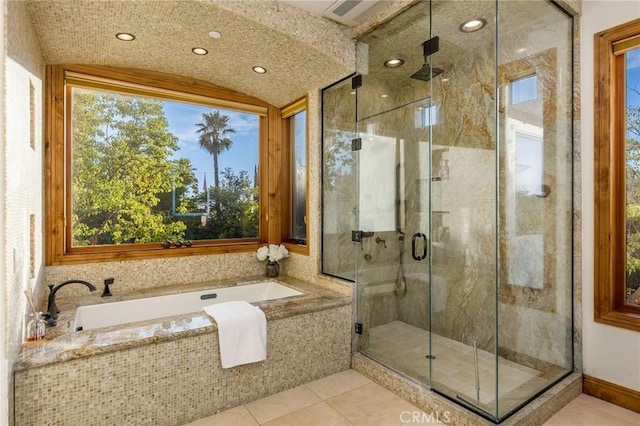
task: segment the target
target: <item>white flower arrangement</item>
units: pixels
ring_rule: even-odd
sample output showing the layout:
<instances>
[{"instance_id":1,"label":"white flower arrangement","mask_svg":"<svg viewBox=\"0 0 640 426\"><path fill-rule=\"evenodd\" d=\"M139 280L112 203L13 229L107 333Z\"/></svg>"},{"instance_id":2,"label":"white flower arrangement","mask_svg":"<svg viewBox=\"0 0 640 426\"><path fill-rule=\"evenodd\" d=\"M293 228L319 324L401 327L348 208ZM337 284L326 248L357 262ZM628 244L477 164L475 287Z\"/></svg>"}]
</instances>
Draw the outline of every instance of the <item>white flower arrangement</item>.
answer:
<instances>
[{"instance_id":1,"label":"white flower arrangement","mask_svg":"<svg viewBox=\"0 0 640 426\"><path fill-rule=\"evenodd\" d=\"M267 260L270 262L276 262L284 258L289 257L289 252L284 245L280 245L270 244L271 245L260 247L257 251L257 256L258 260L262 261Z\"/></svg>"}]
</instances>

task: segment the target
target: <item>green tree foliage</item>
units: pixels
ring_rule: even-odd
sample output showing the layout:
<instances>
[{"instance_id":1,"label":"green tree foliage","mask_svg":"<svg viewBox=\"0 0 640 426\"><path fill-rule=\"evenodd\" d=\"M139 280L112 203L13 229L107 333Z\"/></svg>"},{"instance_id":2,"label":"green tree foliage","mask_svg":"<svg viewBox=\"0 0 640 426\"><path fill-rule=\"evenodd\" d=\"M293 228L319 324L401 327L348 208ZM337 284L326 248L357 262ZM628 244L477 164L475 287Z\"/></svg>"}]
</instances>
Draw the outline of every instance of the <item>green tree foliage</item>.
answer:
<instances>
[{"instance_id":1,"label":"green tree foliage","mask_svg":"<svg viewBox=\"0 0 640 426\"><path fill-rule=\"evenodd\" d=\"M221 173L221 181L219 187L208 188L210 204L218 207L211 210L211 214L203 227L199 219L186 220L189 225L186 234L186 238L195 240L204 239L224 239L257 237L259 230L259 211L258 188L252 185L247 171L234 172L231 168L225 168ZM206 193L201 193L196 198L197 204L206 205Z\"/></svg>"},{"instance_id":2,"label":"green tree foliage","mask_svg":"<svg viewBox=\"0 0 640 426\"><path fill-rule=\"evenodd\" d=\"M155 210L165 212L171 211L173 207L173 199L175 199L175 212L179 214L184 213L188 213L198 211L199 207L195 199L188 194L196 194L198 191L198 181L195 175L194 169L190 160L186 158L181 158L177 160L173 160L174 174L182 178L174 186L175 195L171 192L167 192L159 194L160 201Z\"/></svg>"},{"instance_id":3,"label":"green tree foliage","mask_svg":"<svg viewBox=\"0 0 640 426\"><path fill-rule=\"evenodd\" d=\"M234 129L230 128L228 123L229 117L221 114L218 110L213 112L202 114L202 122L195 124L198 128L197 133L200 134L199 140L200 146L212 155L214 168L214 183L217 189L220 185L218 160L219 154L230 148L232 144L232 140L225 136L229 133L235 133Z\"/></svg>"},{"instance_id":4,"label":"green tree foliage","mask_svg":"<svg viewBox=\"0 0 640 426\"><path fill-rule=\"evenodd\" d=\"M627 286L627 293L630 294L640 287L640 106L627 107L627 127L626 150L626 234L627 240L626 244Z\"/></svg>"},{"instance_id":5,"label":"green tree foliage","mask_svg":"<svg viewBox=\"0 0 640 426\"><path fill-rule=\"evenodd\" d=\"M118 244L122 243L161 241L168 238L177 239L183 236L186 226L182 221L172 221L170 215L170 194L173 187L183 188L196 182L189 160L171 161L171 155L178 150L177 138L169 132L162 102L158 100L86 89L74 88L72 118L73 122L72 229L74 245Z\"/></svg>"},{"instance_id":6,"label":"green tree foliage","mask_svg":"<svg viewBox=\"0 0 640 426\"><path fill-rule=\"evenodd\" d=\"M326 138L329 142L325 146L324 155L323 153L324 185L328 188L334 190L340 187L344 180L353 178L355 159L351 146L351 141L353 136L353 132L344 131L332 129L326 129Z\"/></svg>"}]
</instances>

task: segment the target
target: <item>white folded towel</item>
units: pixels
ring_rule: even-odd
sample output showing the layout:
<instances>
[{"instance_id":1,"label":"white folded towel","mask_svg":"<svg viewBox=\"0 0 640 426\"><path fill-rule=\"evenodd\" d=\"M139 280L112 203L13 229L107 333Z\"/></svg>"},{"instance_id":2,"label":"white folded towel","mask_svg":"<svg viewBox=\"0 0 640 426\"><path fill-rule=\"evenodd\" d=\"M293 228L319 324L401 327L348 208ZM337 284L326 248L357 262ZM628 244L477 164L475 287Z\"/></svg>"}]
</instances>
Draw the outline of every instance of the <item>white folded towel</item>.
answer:
<instances>
[{"instance_id":1,"label":"white folded towel","mask_svg":"<svg viewBox=\"0 0 640 426\"><path fill-rule=\"evenodd\" d=\"M229 368L239 365L266 360L266 318L263 311L257 307L243 301L230 301L204 307L203 310L215 320L218 326L220 352L222 367Z\"/></svg>"}]
</instances>

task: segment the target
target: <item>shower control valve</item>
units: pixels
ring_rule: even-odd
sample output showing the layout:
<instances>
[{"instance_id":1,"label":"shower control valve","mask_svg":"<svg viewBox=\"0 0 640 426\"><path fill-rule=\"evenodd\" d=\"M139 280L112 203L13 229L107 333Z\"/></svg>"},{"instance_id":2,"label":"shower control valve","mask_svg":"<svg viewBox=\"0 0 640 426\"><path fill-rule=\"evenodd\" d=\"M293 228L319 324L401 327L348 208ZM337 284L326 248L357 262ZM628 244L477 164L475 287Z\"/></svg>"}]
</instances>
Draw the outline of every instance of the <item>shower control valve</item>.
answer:
<instances>
[{"instance_id":1,"label":"shower control valve","mask_svg":"<svg viewBox=\"0 0 640 426\"><path fill-rule=\"evenodd\" d=\"M387 248L386 243L386 241L378 236L377 236L375 240L376 244L383 244L383 247L386 248Z\"/></svg>"}]
</instances>

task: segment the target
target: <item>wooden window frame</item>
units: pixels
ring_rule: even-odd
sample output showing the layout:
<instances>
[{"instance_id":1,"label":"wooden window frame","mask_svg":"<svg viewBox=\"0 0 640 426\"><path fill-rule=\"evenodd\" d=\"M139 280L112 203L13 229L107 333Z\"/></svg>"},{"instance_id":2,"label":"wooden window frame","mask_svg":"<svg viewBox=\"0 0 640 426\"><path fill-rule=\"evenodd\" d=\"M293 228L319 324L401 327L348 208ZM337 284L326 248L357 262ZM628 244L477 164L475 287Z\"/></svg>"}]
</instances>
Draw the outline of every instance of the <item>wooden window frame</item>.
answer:
<instances>
[{"instance_id":1,"label":"wooden window frame","mask_svg":"<svg viewBox=\"0 0 640 426\"><path fill-rule=\"evenodd\" d=\"M282 141L282 182L284 183L281 187L282 203L281 216L282 220L281 233L281 239L284 245L292 252L305 255L309 255L309 225L308 221L309 209L309 123L308 96L305 96L282 108L281 115ZM291 118L303 110L307 112L306 121L306 157L307 161L306 174L305 220L306 230L306 239L305 244L299 244L291 238L293 204L291 178L294 165L292 160L294 139L291 133Z\"/></svg>"},{"instance_id":2,"label":"wooden window frame","mask_svg":"<svg viewBox=\"0 0 640 426\"><path fill-rule=\"evenodd\" d=\"M594 150L595 166L594 170L595 228L594 322L640 331L640 308L625 304L626 250L625 211L626 200L625 193L625 158L626 130L624 85L619 83L624 81L625 68L623 55L614 53L614 45L633 36L640 34L640 18L596 34L594 40L595 67Z\"/></svg>"},{"instance_id":3,"label":"wooden window frame","mask_svg":"<svg viewBox=\"0 0 640 426\"><path fill-rule=\"evenodd\" d=\"M268 221L268 217L277 217L277 206L280 196L273 188L279 171L280 163L271 164L273 147L279 144L280 110L256 98L226 89L195 79L156 72L124 68L80 65L51 65L46 68L45 120L45 236L45 261L47 265L54 265L137 259L254 251L266 242L277 243L279 238L278 220ZM164 249L161 243L150 243L131 245L117 245L82 247L70 247L67 229L68 193L68 168L70 152L66 138L65 107L65 75L87 76L96 81L103 79L120 82L131 87L133 94L137 87L143 87L182 99L212 100L211 105L248 112L260 113L259 171L260 187L259 237L231 240L212 240L197 242L190 248L178 248Z\"/></svg>"}]
</instances>

